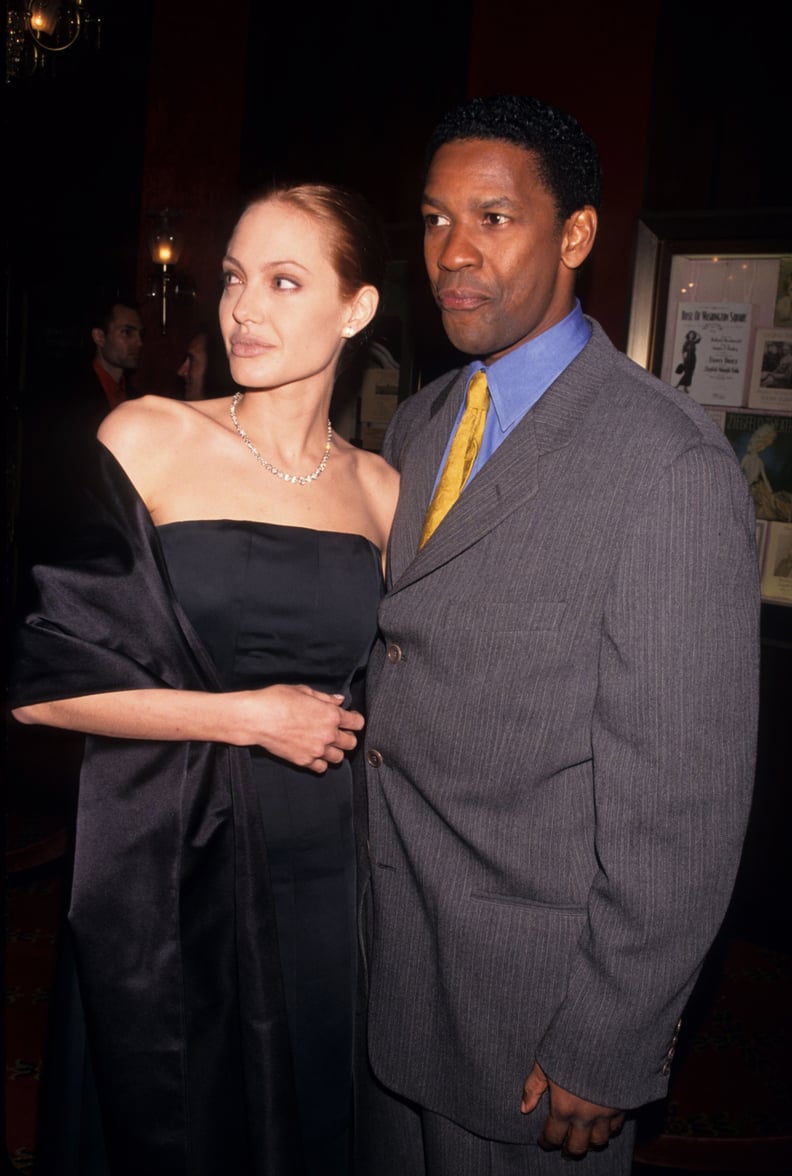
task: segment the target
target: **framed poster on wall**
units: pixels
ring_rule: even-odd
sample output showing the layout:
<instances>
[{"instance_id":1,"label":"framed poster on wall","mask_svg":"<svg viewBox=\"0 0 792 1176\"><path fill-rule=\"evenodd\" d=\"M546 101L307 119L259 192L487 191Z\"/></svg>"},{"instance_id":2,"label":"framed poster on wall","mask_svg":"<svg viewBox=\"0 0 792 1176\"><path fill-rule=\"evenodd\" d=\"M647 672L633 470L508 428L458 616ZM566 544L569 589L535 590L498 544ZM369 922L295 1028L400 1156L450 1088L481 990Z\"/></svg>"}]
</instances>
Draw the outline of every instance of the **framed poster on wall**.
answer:
<instances>
[{"instance_id":1,"label":"framed poster on wall","mask_svg":"<svg viewBox=\"0 0 792 1176\"><path fill-rule=\"evenodd\" d=\"M760 404L755 398L756 364L761 365L770 330L781 340L792 326L792 212L735 215L701 214L684 217L647 214L639 220L636 234L627 353L640 364L706 406L780 408L782 397L776 396Z\"/></svg>"},{"instance_id":2,"label":"framed poster on wall","mask_svg":"<svg viewBox=\"0 0 792 1176\"><path fill-rule=\"evenodd\" d=\"M757 553L760 561L763 600L779 604L791 604L788 539L792 518L792 305L792 211L740 214L646 214L639 219L636 233L627 353L633 360L701 404L728 437L749 484L757 513Z\"/></svg>"}]
</instances>

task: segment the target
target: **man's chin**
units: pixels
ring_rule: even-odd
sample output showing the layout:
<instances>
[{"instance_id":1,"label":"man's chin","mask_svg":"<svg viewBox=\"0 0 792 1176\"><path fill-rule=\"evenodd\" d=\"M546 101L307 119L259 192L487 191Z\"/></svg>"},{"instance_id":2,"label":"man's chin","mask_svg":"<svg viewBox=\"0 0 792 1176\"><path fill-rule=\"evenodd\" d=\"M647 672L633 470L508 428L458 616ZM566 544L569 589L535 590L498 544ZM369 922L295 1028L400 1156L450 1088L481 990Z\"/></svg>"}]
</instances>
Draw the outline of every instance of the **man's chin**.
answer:
<instances>
[{"instance_id":1,"label":"man's chin","mask_svg":"<svg viewBox=\"0 0 792 1176\"><path fill-rule=\"evenodd\" d=\"M444 330L451 344L458 350L468 355L475 356L486 354L489 346L490 340L480 328L472 322L466 323L458 314L452 315L444 313L442 319Z\"/></svg>"}]
</instances>

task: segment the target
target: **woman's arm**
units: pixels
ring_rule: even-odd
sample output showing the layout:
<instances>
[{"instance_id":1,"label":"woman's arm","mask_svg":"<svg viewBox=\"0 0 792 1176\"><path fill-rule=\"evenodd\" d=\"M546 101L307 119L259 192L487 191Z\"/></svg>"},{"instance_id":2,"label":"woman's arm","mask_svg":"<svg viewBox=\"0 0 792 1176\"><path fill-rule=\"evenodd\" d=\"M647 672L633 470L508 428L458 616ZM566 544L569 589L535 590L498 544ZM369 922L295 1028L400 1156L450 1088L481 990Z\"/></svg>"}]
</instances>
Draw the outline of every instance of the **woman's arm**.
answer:
<instances>
[{"instance_id":1,"label":"woman's arm","mask_svg":"<svg viewBox=\"0 0 792 1176\"><path fill-rule=\"evenodd\" d=\"M48 725L95 735L132 739L226 742L238 746L261 746L272 754L299 766L321 773L332 763L337 763L358 744L354 732L361 730L365 721L358 712L342 709L343 696L322 693L306 686L278 685L256 690L222 693L161 689L142 689L112 692L32 704L15 708L12 713L22 723Z\"/></svg>"}]
</instances>

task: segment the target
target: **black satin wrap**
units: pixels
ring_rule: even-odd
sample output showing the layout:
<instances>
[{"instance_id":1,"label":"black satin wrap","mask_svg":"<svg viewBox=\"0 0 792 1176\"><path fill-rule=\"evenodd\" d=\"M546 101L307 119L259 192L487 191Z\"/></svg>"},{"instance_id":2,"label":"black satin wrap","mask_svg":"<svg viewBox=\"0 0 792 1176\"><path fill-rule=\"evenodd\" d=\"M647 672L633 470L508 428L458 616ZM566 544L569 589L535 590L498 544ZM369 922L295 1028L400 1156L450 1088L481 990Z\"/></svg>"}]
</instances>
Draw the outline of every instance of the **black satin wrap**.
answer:
<instances>
[{"instance_id":1,"label":"black satin wrap","mask_svg":"<svg viewBox=\"0 0 792 1176\"><path fill-rule=\"evenodd\" d=\"M110 1164L114 1176L284 1176L299 1172L297 1112L273 908L268 882L265 849L247 749L212 743L157 742L88 737L81 778L70 915ZM33 570L34 595L19 636L11 689L14 705L135 688L219 689L213 666L173 596L156 532L145 506L113 456L97 442L95 460L86 471L86 506L66 555Z\"/></svg>"}]
</instances>

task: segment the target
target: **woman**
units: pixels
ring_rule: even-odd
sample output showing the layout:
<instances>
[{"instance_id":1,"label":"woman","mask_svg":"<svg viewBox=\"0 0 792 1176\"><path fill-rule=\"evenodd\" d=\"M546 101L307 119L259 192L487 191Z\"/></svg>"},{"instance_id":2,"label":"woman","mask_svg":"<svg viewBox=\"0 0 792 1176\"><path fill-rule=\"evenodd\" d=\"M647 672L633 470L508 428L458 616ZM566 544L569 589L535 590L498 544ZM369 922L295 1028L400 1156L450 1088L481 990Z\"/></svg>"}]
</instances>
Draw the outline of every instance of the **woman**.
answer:
<instances>
[{"instance_id":1,"label":"woman","mask_svg":"<svg viewBox=\"0 0 792 1176\"><path fill-rule=\"evenodd\" d=\"M363 723L356 701L376 622L384 553L397 493L397 475L381 459L336 439L327 417L335 372L345 346L371 323L377 308L378 251L367 213L355 197L324 185L276 189L250 204L235 227L224 262L220 322L238 394L190 404L152 396L122 405L102 423L98 469L90 475L94 513L81 523L79 549L39 574L39 598L29 615L18 660L17 719L87 732L70 916L112 1172L117 1173L339 1173L347 1171L354 943L354 887L350 753Z\"/></svg>"}]
</instances>

